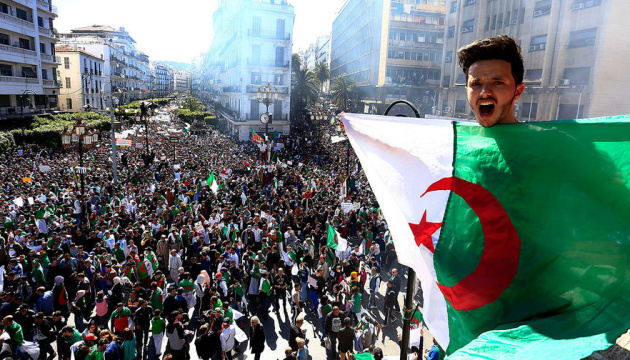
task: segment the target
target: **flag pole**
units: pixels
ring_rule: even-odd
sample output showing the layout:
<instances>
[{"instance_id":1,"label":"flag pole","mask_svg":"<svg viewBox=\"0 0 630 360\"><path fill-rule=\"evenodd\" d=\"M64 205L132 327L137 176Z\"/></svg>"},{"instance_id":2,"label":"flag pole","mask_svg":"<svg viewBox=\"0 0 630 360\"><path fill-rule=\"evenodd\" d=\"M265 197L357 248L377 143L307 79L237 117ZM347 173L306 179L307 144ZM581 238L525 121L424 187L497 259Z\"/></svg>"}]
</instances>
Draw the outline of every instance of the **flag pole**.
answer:
<instances>
[{"instance_id":1,"label":"flag pole","mask_svg":"<svg viewBox=\"0 0 630 360\"><path fill-rule=\"evenodd\" d=\"M405 301L404 308L403 327L402 332L401 347L401 351L400 360L407 360L407 352L409 347L410 337L410 329L412 316L413 306L413 302L414 292L416 280L416 273L410 266L408 269L408 275Z\"/></svg>"}]
</instances>

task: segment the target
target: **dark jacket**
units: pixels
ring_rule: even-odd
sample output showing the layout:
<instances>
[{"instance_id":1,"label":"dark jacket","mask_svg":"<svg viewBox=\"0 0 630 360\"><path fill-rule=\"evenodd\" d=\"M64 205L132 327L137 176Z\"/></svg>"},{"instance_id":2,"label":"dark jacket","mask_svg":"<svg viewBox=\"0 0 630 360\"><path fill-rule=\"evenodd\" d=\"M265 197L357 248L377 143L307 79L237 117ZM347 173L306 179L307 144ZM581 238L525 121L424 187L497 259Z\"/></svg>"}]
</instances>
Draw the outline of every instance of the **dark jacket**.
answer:
<instances>
[{"instance_id":1,"label":"dark jacket","mask_svg":"<svg viewBox=\"0 0 630 360\"><path fill-rule=\"evenodd\" d=\"M266 338L262 324L259 324L250 328L250 347L252 353L261 353L264 351Z\"/></svg>"},{"instance_id":2,"label":"dark jacket","mask_svg":"<svg viewBox=\"0 0 630 360\"><path fill-rule=\"evenodd\" d=\"M338 334L338 332L342 329L343 325L343 319L342 314L340 311L338 315L336 315L332 312L326 316L325 325L326 334L332 334L330 333ZM335 324L338 328L336 331L333 331L333 322L334 320Z\"/></svg>"},{"instance_id":3,"label":"dark jacket","mask_svg":"<svg viewBox=\"0 0 630 360\"><path fill-rule=\"evenodd\" d=\"M207 334L199 336L195 340L195 345L198 357L202 359L209 359L214 355L216 351L216 347L211 346L212 341L209 331Z\"/></svg>"},{"instance_id":4,"label":"dark jacket","mask_svg":"<svg viewBox=\"0 0 630 360\"><path fill-rule=\"evenodd\" d=\"M354 340L355 339L354 334L354 330L351 326L346 326L339 332L338 337L339 343L338 347L340 352L347 352L353 350Z\"/></svg>"},{"instance_id":5,"label":"dark jacket","mask_svg":"<svg viewBox=\"0 0 630 360\"><path fill-rule=\"evenodd\" d=\"M289 347L290 346L291 347L293 351L297 351L298 347L296 340L296 338L300 337L304 337L301 329L295 325L294 325L290 327Z\"/></svg>"}]
</instances>

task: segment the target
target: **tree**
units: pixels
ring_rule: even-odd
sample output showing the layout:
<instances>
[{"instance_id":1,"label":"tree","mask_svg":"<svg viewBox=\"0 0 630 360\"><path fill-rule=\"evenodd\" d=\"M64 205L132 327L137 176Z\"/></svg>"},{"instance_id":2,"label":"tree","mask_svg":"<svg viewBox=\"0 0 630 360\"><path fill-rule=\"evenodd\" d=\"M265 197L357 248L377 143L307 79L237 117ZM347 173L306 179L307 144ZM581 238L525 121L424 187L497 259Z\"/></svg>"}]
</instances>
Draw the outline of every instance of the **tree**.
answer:
<instances>
[{"instance_id":1,"label":"tree","mask_svg":"<svg viewBox=\"0 0 630 360\"><path fill-rule=\"evenodd\" d=\"M295 53L293 53L292 56L292 71L295 71L301 69L302 65L302 62L300 57L299 54Z\"/></svg>"},{"instance_id":2,"label":"tree","mask_svg":"<svg viewBox=\"0 0 630 360\"><path fill-rule=\"evenodd\" d=\"M326 81L330 79L330 71L327 63L325 62L320 62L316 64L314 72L315 72L317 78L322 85L322 93L323 91L323 86Z\"/></svg>"},{"instance_id":3,"label":"tree","mask_svg":"<svg viewBox=\"0 0 630 360\"><path fill-rule=\"evenodd\" d=\"M352 99L356 99L358 96L358 89L356 83L354 79L348 76L344 76L336 79L333 83L331 87L332 96L332 100L336 105L340 109L344 111L348 111L348 101Z\"/></svg>"},{"instance_id":4,"label":"tree","mask_svg":"<svg viewBox=\"0 0 630 360\"><path fill-rule=\"evenodd\" d=\"M313 72L307 69L298 69L293 71L292 78L291 107L291 112L294 119L302 118L306 111L306 107L309 103L313 103L319 98L319 83Z\"/></svg>"}]
</instances>

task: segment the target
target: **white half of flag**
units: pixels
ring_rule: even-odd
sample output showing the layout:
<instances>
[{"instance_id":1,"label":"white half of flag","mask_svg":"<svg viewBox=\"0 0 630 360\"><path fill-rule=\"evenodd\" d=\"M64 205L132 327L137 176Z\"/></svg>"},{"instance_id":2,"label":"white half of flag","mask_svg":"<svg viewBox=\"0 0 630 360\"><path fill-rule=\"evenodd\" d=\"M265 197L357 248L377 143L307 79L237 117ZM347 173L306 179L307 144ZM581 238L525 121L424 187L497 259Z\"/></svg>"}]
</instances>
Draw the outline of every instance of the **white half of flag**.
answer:
<instances>
[{"instance_id":1,"label":"white half of flag","mask_svg":"<svg viewBox=\"0 0 630 360\"><path fill-rule=\"evenodd\" d=\"M218 189L218 185L216 181L217 180L213 180L210 186L210 188L215 195L217 194Z\"/></svg>"},{"instance_id":2,"label":"white half of flag","mask_svg":"<svg viewBox=\"0 0 630 360\"><path fill-rule=\"evenodd\" d=\"M247 200L247 198L244 192L242 192L241 195L242 203L245 204Z\"/></svg>"},{"instance_id":3,"label":"white half of flag","mask_svg":"<svg viewBox=\"0 0 630 360\"><path fill-rule=\"evenodd\" d=\"M446 301L438 286L438 281L433 262L433 253L423 246L418 246L409 224L420 222L424 214L427 222L436 223L443 222L450 191L435 191L425 194L430 185L444 178L452 176L453 168L454 129L451 121L437 120L422 120L423 131L417 131L418 120L414 118L390 117L356 114L342 114L346 132L380 205L392 236L399 262L413 268L421 282L424 299L424 319L431 332L442 347L447 349L450 339L450 335ZM436 246L441 230L437 230L432 237L433 245Z\"/></svg>"},{"instance_id":4,"label":"white half of flag","mask_svg":"<svg viewBox=\"0 0 630 360\"><path fill-rule=\"evenodd\" d=\"M349 138L346 137L338 136L331 136L331 141L333 144L336 143L340 142L345 141Z\"/></svg>"}]
</instances>

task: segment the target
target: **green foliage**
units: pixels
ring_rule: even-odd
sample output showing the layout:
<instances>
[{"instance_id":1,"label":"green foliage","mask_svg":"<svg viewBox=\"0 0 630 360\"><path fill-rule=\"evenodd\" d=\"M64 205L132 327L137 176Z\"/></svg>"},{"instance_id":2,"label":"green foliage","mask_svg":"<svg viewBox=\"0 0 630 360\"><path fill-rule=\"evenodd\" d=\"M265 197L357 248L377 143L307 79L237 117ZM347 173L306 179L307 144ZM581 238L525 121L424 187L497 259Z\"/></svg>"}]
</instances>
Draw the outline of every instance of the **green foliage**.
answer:
<instances>
[{"instance_id":1,"label":"green foliage","mask_svg":"<svg viewBox=\"0 0 630 360\"><path fill-rule=\"evenodd\" d=\"M189 95L187 96L186 96L183 102L180 107L183 109L187 109L194 112L200 111L204 110L205 106L204 105L200 100L195 97Z\"/></svg>"},{"instance_id":2,"label":"green foliage","mask_svg":"<svg viewBox=\"0 0 630 360\"><path fill-rule=\"evenodd\" d=\"M9 132L0 132L0 153L5 153L9 148L14 146L15 145L15 141L13 135Z\"/></svg>"},{"instance_id":3,"label":"green foliage","mask_svg":"<svg viewBox=\"0 0 630 360\"><path fill-rule=\"evenodd\" d=\"M32 128L27 130L15 129L8 132L4 132L0 134L11 137L15 143L35 143L43 146L56 147L61 147L61 139L60 132L64 130L64 127L71 129L75 122L80 118L85 125L94 126L101 132L110 131L111 125L109 116L103 115L93 112L86 112L84 113L70 113L54 115L50 117L35 117L32 124ZM0 149L4 146L0 142Z\"/></svg>"},{"instance_id":4,"label":"green foliage","mask_svg":"<svg viewBox=\"0 0 630 360\"><path fill-rule=\"evenodd\" d=\"M192 111L189 109L179 109L177 113L177 116L183 121L187 123L191 123L195 120L200 121L204 120L208 117L212 117L214 115L213 114L207 111Z\"/></svg>"},{"instance_id":5,"label":"green foliage","mask_svg":"<svg viewBox=\"0 0 630 360\"><path fill-rule=\"evenodd\" d=\"M330 79L330 70L327 63L325 62L320 62L315 65L315 68L314 72L316 77L323 86L323 83Z\"/></svg>"},{"instance_id":6,"label":"green foliage","mask_svg":"<svg viewBox=\"0 0 630 360\"><path fill-rule=\"evenodd\" d=\"M313 72L307 69L293 70L292 80L291 107L291 113L299 118L303 116L306 110L306 106L316 102L319 96L319 89L320 85L318 80Z\"/></svg>"},{"instance_id":7,"label":"green foliage","mask_svg":"<svg viewBox=\"0 0 630 360\"><path fill-rule=\"evenodd\" d=\"M300 70L302 66L302 61L299 55L300 54L295 53L293 54L292 55L292 65L291 67L293 72Z\"/></svg>"},{"instance_id":8,"label":"green foliage","mask_svg":"<svg viewBox=\"0 0 630 360\"><path fill-rule=\"evenodd\" d=\"M349 100L356 99L358 98L358 89L355 80L349 76L345 76L336 79L331 86L332 100L340 110L347 111L349 110L349 105L348 107Z\"/></svg>"}]
</instances>

